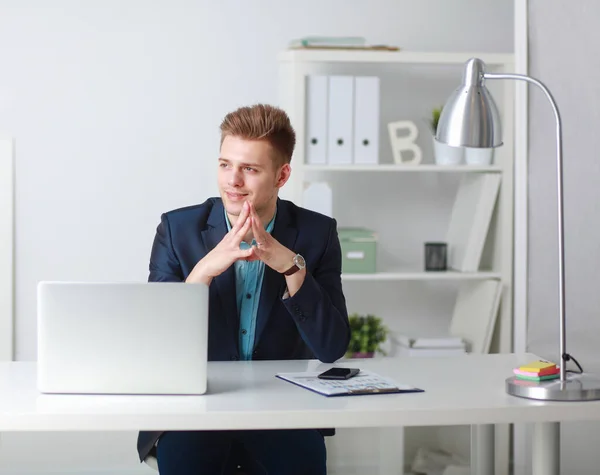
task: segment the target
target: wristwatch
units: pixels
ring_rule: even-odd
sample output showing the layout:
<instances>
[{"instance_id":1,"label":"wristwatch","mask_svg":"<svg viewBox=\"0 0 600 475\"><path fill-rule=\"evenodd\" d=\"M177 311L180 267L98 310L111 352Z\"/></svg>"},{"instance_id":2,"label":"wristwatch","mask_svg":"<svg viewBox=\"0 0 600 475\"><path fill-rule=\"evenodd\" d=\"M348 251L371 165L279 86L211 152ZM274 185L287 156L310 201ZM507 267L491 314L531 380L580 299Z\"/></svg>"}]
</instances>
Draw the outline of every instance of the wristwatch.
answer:
<instances>
[{"instance_id":1,"label":"wristwatch","mask_svg":"<svg viewBox=\"0 0 600 475\"><path fill-rule=\"evenodd\" d=\"M284 272L284 275L288 276L293 274L300 270L305 268L306 264L304 259L300 254L296 254L293 258L293 265L291 268Z\"/></svg>"}]
</instances>

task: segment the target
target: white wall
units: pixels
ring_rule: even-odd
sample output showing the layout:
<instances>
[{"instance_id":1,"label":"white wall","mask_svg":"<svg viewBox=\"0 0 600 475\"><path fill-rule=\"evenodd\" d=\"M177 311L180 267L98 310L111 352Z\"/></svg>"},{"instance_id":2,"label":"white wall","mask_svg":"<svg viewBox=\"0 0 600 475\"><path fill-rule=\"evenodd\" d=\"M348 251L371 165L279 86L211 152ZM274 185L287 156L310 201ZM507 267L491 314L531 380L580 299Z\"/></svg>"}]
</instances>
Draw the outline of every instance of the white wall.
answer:
<instances>
[{"instance_id":1,"label":"white wall","mask_svg":"<svg viewBox=\"0 0 600 475\"><path fill-rule=\"evenodd\" d=\"M245 2L173 1L52 1L4 1L0 3L0 128L16 136L16 173L16 357L21 360L35 359L35 285L40 279L109 280L146 280L148 258L153 235L161 211L197 202L216 192L213 161L218 147L218 125L224 114L237 106L259 101L277 101L277 54L291 38L309 34L365 35L372 43L389 43L413 50L475 50L501 52L512 51L512 7L490 0L432 1L326 1L282 2L274 0Z\"/></svg>"},{"instance_id":2,"label":"white wall","mask_svg":"<svg viewBox=\"0 0 600 475\"><path fill-rule=\"evenodd\" d=\"M228 1L56 0L0 0L0 129L16 137L16 358L23 361L36 359L35 288L39 280L146 280L150 247L161 211L201 201L216 192L214 166L218 144L218 125L225 113L242 104L277 101L277 55L290 39L309 34L363 35L371 42L394 44L408 50L426 50L512 52L512 2L492 0L342 0L287 2L274 0ZM133 442L133 434L119 434L106 449L110 467L130 467L134 457L124 456L122 447ZM18 444L11 449L12 457L27 469L29 448ZM99 461L96 447L83 436L80 451ZM63 451L50 437L46 442L48 450Z\"/></svg>"}]
</instances>

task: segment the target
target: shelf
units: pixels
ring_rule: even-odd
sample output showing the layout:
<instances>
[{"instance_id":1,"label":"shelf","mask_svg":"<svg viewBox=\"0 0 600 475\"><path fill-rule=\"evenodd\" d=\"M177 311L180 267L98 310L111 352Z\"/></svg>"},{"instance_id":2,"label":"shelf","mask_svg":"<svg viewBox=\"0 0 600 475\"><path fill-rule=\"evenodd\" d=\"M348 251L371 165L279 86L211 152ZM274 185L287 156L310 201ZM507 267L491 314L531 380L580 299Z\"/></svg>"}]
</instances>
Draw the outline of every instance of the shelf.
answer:
<instances>
[{"instance_id":1,"label":"shelf","mask_svg":"<svg viewBox=\"0 0 600 475\"><path fill-rule=\"evenodd\" d=\"M502 168L496 165L486 166L460 165L436 165L432 164L420 165L396 165L392 164L380 165L311 165L305 164L302 169L306 172L400 172L421 172L450 173L473 172L482 173L487 172L498 173L502 172Z\"/></svg>"},{"instance_id":2,"label":"shelf","mask_svg":"<svg viewBox=\"0 0 600 475\"><path fill-rule=\"evenodd\" d=\"M372 274L342 274L342 281L387 281L410 280L426 280L430 281L437 280L474 280L501 279L501 274L496 272L479 272L469 273L454 271L431 272L421 271L407 271L405 272L383 272Z\"/></svg>"},{"instance_id":3,"label":"shelf","mask_svg":"<svg viewBox=\"0 0 600 475\"><path fill-rule=\"evenodd\" d=\"M514 62L514 56L510 54L478 53L469 53L465 52L451 53L396 51L358 50L292 49L280 53L278 59L283 62L336 62L389 63L422 64L436 64L463 65L469 58L476 57L484 61L488 66L503 65Z\"/></svg>"}]
</instances>

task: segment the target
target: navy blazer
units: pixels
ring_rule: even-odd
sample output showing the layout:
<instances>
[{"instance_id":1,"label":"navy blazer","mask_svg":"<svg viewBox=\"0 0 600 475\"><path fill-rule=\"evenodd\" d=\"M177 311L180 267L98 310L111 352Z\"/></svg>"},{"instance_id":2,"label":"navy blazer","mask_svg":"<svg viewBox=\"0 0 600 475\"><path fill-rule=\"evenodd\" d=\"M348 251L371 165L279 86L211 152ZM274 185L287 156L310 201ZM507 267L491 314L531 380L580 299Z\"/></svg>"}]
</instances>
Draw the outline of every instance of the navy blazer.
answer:
<instances>
[{"instance_id":1,"label":"navy blazer","mask_svg":"<svg viewBox=\"0 0 600 475\"><path fill-rule=\"evenodd\" d=\"M311 359L316 358L324 362L332 362L343 356L348 348L350 333L347 310L341 283L341 253L336 220L297 206L291 202L278 199L276 216L272 236L283 245L305 258L307 271L303 284L294 296L282 300L286 286L285 277L266 265L257 314L253 360ZM227 232L223 203L220 198L210 198L202 204L170 211L161 216L151 253L149 282L184 282L197 263L221 241ZM240 359L239 342L239 318L237 307L234 265L212 280L209 289L209 322L208 359L212 361L235 360ZM161 432L141 431L138 438L138 451L141 461L151 452Z\"/></svg>"}]
</instances>

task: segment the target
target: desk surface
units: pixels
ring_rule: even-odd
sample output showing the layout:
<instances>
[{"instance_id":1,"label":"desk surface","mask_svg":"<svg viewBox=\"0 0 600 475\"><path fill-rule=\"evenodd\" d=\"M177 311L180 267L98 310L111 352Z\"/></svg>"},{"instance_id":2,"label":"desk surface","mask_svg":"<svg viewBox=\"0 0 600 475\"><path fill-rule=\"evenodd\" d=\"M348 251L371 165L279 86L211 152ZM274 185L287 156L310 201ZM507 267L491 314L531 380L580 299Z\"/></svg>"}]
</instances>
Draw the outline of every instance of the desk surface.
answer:
<instances>
[{"instance_id":1,"label":"desk surface","mask_svg":"<svg viewBox=\"0 0 600 475\"><path fill-rule=\"evenodd\" d=\"M513 397L505 393L505 379L510 376L514 367L534 359L534 355L474 355L439 358L391 358L339 362L337 366L357 366L389 377L399 382L423 388L425 393L389 394L328 398L274 377L276 372L321 371L332 366L313 361L214 362L209 364L209 394L198 396L49 395L39 394L36 385L36 363L26 362L0 363L0 431L156 430L213 429L268 429L283 428L419 426L600 419L600 402L540 402Z\"/></svg>"}]
</instances>

